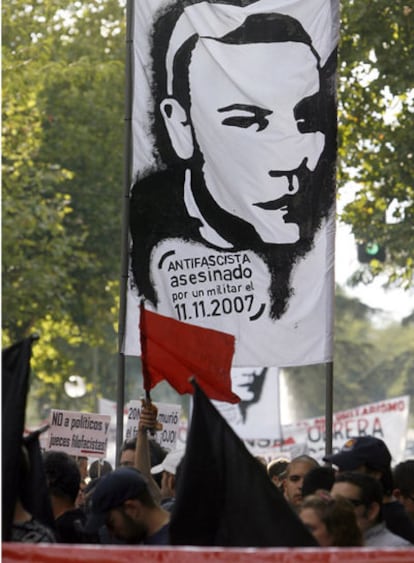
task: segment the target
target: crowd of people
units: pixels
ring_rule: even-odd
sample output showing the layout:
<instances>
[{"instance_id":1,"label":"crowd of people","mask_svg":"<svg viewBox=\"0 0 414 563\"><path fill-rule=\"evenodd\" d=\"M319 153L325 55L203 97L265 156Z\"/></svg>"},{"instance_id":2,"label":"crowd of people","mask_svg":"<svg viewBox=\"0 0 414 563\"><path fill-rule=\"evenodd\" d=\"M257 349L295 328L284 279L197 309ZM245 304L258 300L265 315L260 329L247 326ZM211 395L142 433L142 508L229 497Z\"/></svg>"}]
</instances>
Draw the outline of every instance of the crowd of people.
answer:
<instances>
[{"instance_id":1,"label":"crowd of people","mask_svg":"<svg viewBox=\"0 0 414 563\"><path fill-rule=\"evenodd\" d=\"M123 443L116 470L106 461L98 460L88 465L88 458L71 456L63 452L48 451L42 456L53 516L53 524L49 527L33 518L18 499L16 504L11 541L72 543L170 545L169 525L175 504L176 483L183 477L180 473L183 451L175 450L168 453L155 442L150 431L155 428L157 413L154 405L145 403L142 408L137 438ZM309 455L301 455L292 459L280 458L272 460L266 467L268 478L283 496L291 510L295 512L320 547L414 547L414 460L402 461L392 468L390 451L382 440L371 436L363 436L349 439L339 452L325 456L323 465ZM22 448L21 477L23 483L30 471Z\"/></svg>"}]
</instances>

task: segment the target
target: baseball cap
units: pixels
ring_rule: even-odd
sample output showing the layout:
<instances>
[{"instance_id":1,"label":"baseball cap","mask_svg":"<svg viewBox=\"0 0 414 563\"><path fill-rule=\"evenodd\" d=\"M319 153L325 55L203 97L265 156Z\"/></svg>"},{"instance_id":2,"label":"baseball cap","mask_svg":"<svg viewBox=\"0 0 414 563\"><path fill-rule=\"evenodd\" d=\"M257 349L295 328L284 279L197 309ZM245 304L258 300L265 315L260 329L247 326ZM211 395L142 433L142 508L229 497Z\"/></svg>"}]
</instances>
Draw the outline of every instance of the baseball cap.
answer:
<instances>
[{"instance_id":1,"label":"baseball cap","mask_svg":"<svg viewBox=\"0 0 414 563\"><path fill-rule=\"evenodd\" d=\"M161 463L151 468L151 473L155 474L159 473L163 471L167 471L173 475L175 475L178 466L184 454L184 450L174 450L169 452Z\"/></svg>"},{"instance_id":2,"label":"baseball cap","mask_svg":"<svg viewBox=\"0 0 414 563\"><path fill-rule=\"evenodd\" d=\"M360 437L353 437L349 439L338 453L327 455L322 459L337 466L340 470L351 471L356 469L362 465L369 465L371 468L379 470L389 468L391 461L391 455L386 445L381 439L370 436L364 436Z\"/></svg>"},{"instance_id":3,"label":"baseball cap","mask_svg":"<svg viewBox=\"0 0 414 563\"><path fill-rule=\"evenodd\" d=\"M109 510L121 506L126 500L139 497L141 493L148 490L147 480L139 471L131 467L121 467L102 477L101 477L92 494L90 510L90 515L87 521L85 530L89 533L97 532L100 527L104 525L106 516Z\"/></svg>"}]
</instances>

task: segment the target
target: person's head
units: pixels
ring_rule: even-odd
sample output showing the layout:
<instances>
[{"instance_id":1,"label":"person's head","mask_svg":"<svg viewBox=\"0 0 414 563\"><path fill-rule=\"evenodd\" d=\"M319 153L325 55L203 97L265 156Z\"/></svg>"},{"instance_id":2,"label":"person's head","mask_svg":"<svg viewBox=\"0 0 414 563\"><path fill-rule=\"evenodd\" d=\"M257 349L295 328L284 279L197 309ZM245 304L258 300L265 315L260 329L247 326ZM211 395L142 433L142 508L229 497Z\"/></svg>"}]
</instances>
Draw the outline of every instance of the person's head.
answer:
<instances>
[{"instance_id":1,"label":"person's head","mask_svg":"<svg viewBox=\"0 0 414 563\"><path fill-rule=\"evenodd\" d=\"M333 497L342 497L346 499L353 505L359 527L363 533L367 530L383 520L382 509L383 490L379 481L372 476L367 474L355 472L344 472L336 475L335 482L332 487L331 492Z\"/></svg>"},{"instance_id":2,"label":"person's head","mask_svg":"<svg viewBox=\"0 0 414 563\"><path fill-rule=\"evenodd\" d=\"M119 466L124 467L134 467L135 452L136 444L136 438L132 438L124 441L121 447L119 463Z\"/></svg>"},{"instance_id":3,"label":"person's head","mask_svg":"<svg viewBox=\"0 0 414 563\"><path fill-rule=\"evenodd\" d=\"M330 467L326 467L322 466L313 468L306 474L303 480L302 493L304 498L310 495L314 494L319 490L331 491L330 490L335 480L335 475L336 473L334 469Z\"/></svg>"},{"instance_id":4,"label":"person's head","mask_svg":"<svg viewBox=\"0 0 414 563\"><path fill-rule=\"evenodd\" d=\"M163 462L169 452L163 447L153 438L149 438L148 440L150 452L150 459L151 467L158 465Z\"/></svg>"},{"instance_id":5,"label":"person's head","mask_svg":"<svg viewBox=\"0 0 414 563\"><path fill-rule=\"evenodd\" d=\"M69 455L64 452L47 451L43 457L43 462L49 491L53 503L53 498L57 499L70 505L75 503L79 491L81 480L80 470L76 461Z\"/></svg>"},{"instance_id":6,"label":"person's head","mask_svg":"<svg viewBox=\"0 0 414 563\"><path fill-rule=\"evenodd\" d=\"M176 496L175 495L175 482L177 469L184 455L184 450L173 450L167 454L160 464L156 465L151 468L151 473L154 477L159 476L161 477L161 497L164 499Z\"/></svg>"},{"instance_id":7,"label":"person's head","mask_svg":"<svg viewBox=\"0 0 414 563\"><path fill-rule=\"evenodd\" d=\"M120 455L120 460L119 465L123 467L133 467L134 463L136 444L136 438L132 438L124 441L121 448ZM168 452L153 438L149 438L148 441L150 453L150 462L152 466L159 464L164 459Z\"/></svg>"},{"instance_id":8,"label":"person's head","mask_svg":"<svg viewBox=\"0 0 414 563\"><path fill-rule=\"evenodd\" d=\"M304 477L312 468L319 466L317 460L307 455L301 455L291 460L287 467L285 479L283 485L285 498L292 506L297 508L303 500L302 489Z\"/></svg>"},{"instance_id":9,"label":"person's head","mask_svg":"<svg viewBox=\"0 0 414 563\"><path fill-rule=\"evenodd\" d=\"M170 144L172 151L162 154L162 158L186 169L186 204L191 215L196 217L216 235L206 239L220 248L254 248L264 245L294 245L301 239L311 238L331 204L321 209L320 195L323 190L320 178L322 155L327 145L326 124L320 110L324 106L319 55L314 48L310 37L297 19L275 12L259 13L260 6L246 8L201 2L184 8L181 14L170 12L163 16L156 25L153 44L156 107L155 112L155 129L160 148ZM320 213L311 213L306 201ZM238 17L226 17L226 10ZM160 38L170 37L168 45ZM209 86L220 83L219 88ZM210 17L203 17L206 10Z\"/></svg>"},{"instance_id":10,"label":"person's head","mask_svg":"<svg viewBox=\"0 0 414 563\"><path fill-rule=\"evenodd\" d=\"M323 547L327 547L334 546L338 547L359 546L363 545L362 533L357 523L356 516L352 504L342 497L334 498L326 491L321 491L317 494L307 496L299 507L299 516L304 524L314 536L319 545Z\"/></svg>"},{"instance_id":11,"label":"person's head","mask_svg":"<svg viewBox=\"0 0 414 563\"><path fill-rule=\"evenodd\" d=\"M112 465L108 461L104 460L96 460L89 466L89 476L91 480L93 480L105 475L113 470Z\"/></svg>"},{"instance_id":12,"label":"person's head","mask_svg":"<svg viewBox=\"0 0 414 563\"><path fill-rule=\"evenodd\" d=\"M414 519L414 459L410 459L399 463L394 467L393 471L394 487L393 494L404 506L407 513Z\"/></svg>"},{"instance_id":13,"label":"person's head","mask_svg":"<svg viewBox=\"0 0 414 563\"><path fill-rule=\"evenodd\" d=\"M149 535L149 513L158 507L150 493L146 478L137 470L130 467L121 467L100 478L92 493L90 503L90 514L86 528L89 533L96 533L102 525L106 525L111 534L129 544L138 544Z\"/></svg>"},{"instance_id":14,"label":"person's head","mask_svg":"<svg viewBox=\"0 0 414 563\"><path fill-rule=\"evenodd\" d=\"M87 479L88 475L88 458L85 456L74 456L74 458L79 468L79 469L81 476L81 480Z\"/></svg>"},{"instance_id":15,"label":"person's head","mask_svg":"<svg viewBox=\"0 0 414 563\"><path fill-rule=\"evenodd\" d=\"M272 481L279 490L283 491L283 482L286 476L286 471L289 464L289 460L284 458L278 458L270 461L267 465L267 471L268 475Z\"/></svg>"},{"instance_id":16,"label":"person's head","mask_svg":"<svg viewBox=\"0 0 414 563\"><path fill-rule=\"evenodd\" d=\"M125 440L121 448L119 466L124 467L135 467L135 460L136 438L131 439ZM150 455L150 461L151 467L160 464L167 454L167 451L153 438L149 438L148 440ZM154 475L154 479L161 488L161 473Z\"/></svg>"},{"instance_id":17,"label":"person's head","mask_svg":"<svg viewBox=\"0 0 414 563\"><path fill-rule=\"evenodd\" d=\"M348 440L339 452L325 456L324 460L336 466L340 472L345 471L355 471L368 474L380 480L384 493L388 495L392 493L393 483L391 467L391 462L392 458L388 448L382 439L371 436L363 436L359 437L353 437Z\"/></svg>"}]
</instances>

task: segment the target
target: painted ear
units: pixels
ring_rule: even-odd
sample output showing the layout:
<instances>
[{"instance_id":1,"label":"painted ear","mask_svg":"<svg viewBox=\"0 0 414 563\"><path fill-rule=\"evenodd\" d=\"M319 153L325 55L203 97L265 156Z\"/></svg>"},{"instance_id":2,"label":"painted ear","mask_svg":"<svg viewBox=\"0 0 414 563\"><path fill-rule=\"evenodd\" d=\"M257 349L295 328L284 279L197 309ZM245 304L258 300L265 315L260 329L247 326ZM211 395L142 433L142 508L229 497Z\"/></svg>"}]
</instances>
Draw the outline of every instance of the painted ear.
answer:
<instances>
[{"instance_id":1,"label":"painted ear","mask_svg":"<svg viewBox=\"0 0 414 563\"><path fill-rule=\"evenodd\" d=\"M186 111L184 109L176 99L172 98L167 98L162 101L160 105L160 110L164 120L170 139L172 145L178 157L184 160L186 160L192 157L194 150L193 135Z\"/></svg>"}]
</instances>

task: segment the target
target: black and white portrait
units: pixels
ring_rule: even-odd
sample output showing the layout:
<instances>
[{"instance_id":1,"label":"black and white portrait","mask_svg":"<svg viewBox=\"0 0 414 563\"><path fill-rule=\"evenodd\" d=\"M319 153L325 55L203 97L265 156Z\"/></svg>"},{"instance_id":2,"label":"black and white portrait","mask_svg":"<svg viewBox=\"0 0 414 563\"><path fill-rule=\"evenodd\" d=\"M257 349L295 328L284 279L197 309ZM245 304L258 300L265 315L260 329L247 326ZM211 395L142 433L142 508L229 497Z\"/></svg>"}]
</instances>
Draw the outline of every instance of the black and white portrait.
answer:
<instances>
[{"instance_id":1,"label":"black and white portrait","mask_svg":"<svg viewBox=\"0 0 414 563\"><path fill-rule=\"evenodd\" d=\"M291 365L325 360L329 352L329 341L322 341L314 351L317 334L326 336L332 290L333 260L333 218L335 193L336 123L335 86L337 36L333 24L332 2L308 0L313 9L296 2L280 2L267 0L226 2L161 2L148 25L147 59L141 73L148 83L147 95L135 111L135 120L145 108L147 124L136 137L136 145L148 146L138 158L130 202L132 290L158 312L179 319L236 335L236 365Z\"/></svg>"},{"instance_id":2,"label":"black and white portrait","mask_svg":"<svg viewBox=\"0 0 414 563\"><path fill-rule=\"evenodd\" d=\"M278 368L256 367L234 367L231 372L232 391L240 397L240 403L234 404L218 401L212 402L240 438L246 440L270 440L274 441L282 439L281 413L280 409L279 372Z\"/></svg>"}]
</instances>

